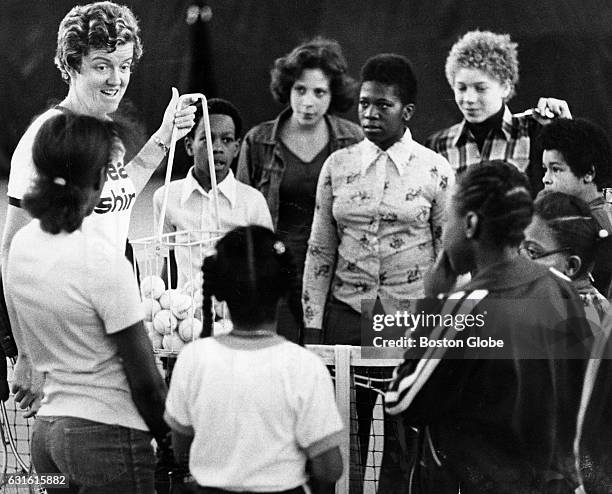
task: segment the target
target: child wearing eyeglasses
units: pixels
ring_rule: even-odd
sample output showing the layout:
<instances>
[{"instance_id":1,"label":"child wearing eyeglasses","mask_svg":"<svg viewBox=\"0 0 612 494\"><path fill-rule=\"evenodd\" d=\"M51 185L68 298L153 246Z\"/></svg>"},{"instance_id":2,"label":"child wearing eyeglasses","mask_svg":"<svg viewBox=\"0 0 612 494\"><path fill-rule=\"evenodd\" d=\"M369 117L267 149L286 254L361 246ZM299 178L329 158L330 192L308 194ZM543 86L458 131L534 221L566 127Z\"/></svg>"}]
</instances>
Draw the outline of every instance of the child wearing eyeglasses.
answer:
<instances>
[{"instance_id":1,"label":"child wearing eyeglasses","mask_svg":"<svg viewBox=\"0 0 612 494\"><path fill-rule=\"evenodd\" d=\"M586 202L599 227L612 232L612 205L605 200L604 191L612 177L612 147L603 128L585 119L577 119L573 120L562 118L554 121L542 130L539 139L543 151L542 160L544 168L544 192L563 192L579 198ZM608 261L609 253L602 251L597 254L592 272L594 285L604 295L609 296L612 283L612 271Z\"/></svg>"},{"instance_id":2,"label":"child wearing eyeglasses","mask_svg":"<svg viewBox=\"0 0 612 494\"><path fill-rule=\"evenodd\" d=\"M483 326L461 329L457 326L417 327L413 334L424 335L429 343L425 349L407 350L404 361L394 372L394 379L385 396L385 410L392 415L400 415L406 425L419 428L420 445L410 475L413 491L432 493L571 493L581 484L574 444L586 362L579 358L566 358L569 354L585 357L582 343L593 334L579 298L566 277L519 255L518 248L532 219L533 204L525 175L508 162L494 161L472 165L459 176L446 204L446 222L442 238L442 253L425 279L425 294L443 314L482 316ZM483 347L471 350L461 343L478 336L501 338L498 352ZM471 282L454 289L458 274L474 272ZM544 246L551 250L559 246Z\"/></svg>"},{"instance_id":3,"label":"child wearing eyeglasses","mask_svg":"<svg viewBox=\"0 0 612 494\"><path fill-rule=\"evenodd\" d=\"M612 472L608 471L610 462L609 448L600 446L606 442L601 438L612 435L608 413L611 397L606 382L610 373L609 363L597 352L605 347L609 325L609 301L593 286L591 272L600 252L609 251L612 240L608 231L601 228L586 202L575 196L559 192L553 192L540 196L534 204L534 214L531 224L525 229L525 239L520 248L521 253L538 263L548 266L561 272L571 279L583 302L587 313L589 308L596 309L598 318L595 322L595 337L603 337L593 348L592 358L588 362L578 418L578 429L575 446L580 463L580 473L587 492L606 492L612 481Z\"/></svg>"},{"instance_id":4,"label":"child wearing eyeglasses","mask_svg":"<svg viewBox=\"0 0 612 494\"><path fill-rule=\"evenodd\" d=\"M534 214L531 224L525 229L525 238L520 247L520 252L527 257L539 263L553 268L570 278L586 306L594 306L601 320L609 307L609 302L593 285L591 272L599 253L607 247L609 249L611 240L608 231L600 228L587 203L578 197L560 192L553 192L539 196L534 205Z\"/></svg>"}]
</instances>

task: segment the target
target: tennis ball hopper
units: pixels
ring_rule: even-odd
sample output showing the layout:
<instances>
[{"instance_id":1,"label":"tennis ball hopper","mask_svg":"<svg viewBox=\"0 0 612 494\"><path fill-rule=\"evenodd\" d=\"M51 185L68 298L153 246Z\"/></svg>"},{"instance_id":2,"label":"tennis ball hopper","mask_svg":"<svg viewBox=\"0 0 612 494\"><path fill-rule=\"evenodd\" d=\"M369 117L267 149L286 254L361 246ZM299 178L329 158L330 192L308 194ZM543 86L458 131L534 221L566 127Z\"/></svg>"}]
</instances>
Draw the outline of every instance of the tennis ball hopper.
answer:
<instances>
[{"instance_id":1,"label":"tennis ball hopper","mask_svg":"<svg viewBox=\"0 0 612 494\"><path fill-rule=\"evenodd\" d=\"M153 228L153 235L130 241L138 265L135 269L139 278L145 325L155 353L161 356L175 356L186 343L202 336L210 336L202 334L202 287L203 281L201 267L204 258L214 253L215 245L225 232L220 230L219 213L219 199L214 164L210 123L206 97L200 93L181 95L177 105L178 109L187 101L202 101L206 141L206 148L211 181L212 217L208 224L213 224L216 229L186 230L163 233L164 224L167 211L169 188L174 162L178 130L175 126L172 131L164 183L163 196L159 218ZM225 304L214 303L212 308L221 319L215 323L215 332L226 332L232 329ZM182 262L171 263L171 252L174 252L178 262L179 254Z\"/></svg>"}]
</instances>

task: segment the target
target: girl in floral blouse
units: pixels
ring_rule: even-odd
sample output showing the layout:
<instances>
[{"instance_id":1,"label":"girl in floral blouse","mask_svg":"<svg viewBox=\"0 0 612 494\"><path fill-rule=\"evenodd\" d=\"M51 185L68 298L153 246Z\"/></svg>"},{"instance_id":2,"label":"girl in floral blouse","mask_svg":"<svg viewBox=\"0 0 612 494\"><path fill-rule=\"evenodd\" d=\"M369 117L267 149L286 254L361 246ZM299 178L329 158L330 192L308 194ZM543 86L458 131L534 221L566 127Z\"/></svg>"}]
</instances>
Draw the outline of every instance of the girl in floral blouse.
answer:
<instances>
[{"instance_id":1,"label":"girl in floral blouse","mask_svg":"<svg viewBox=\"0 0 612 494\"><path fill-rule=\"evenodd\" d=\"M360 345L360 325L361 303L363 299L378 299L408 309L411 300L423 296L422 275L431 265L437 253L442 226L447 187L452 184L454 173L446 160L413 140L407 125L414 112L417 88L416 77L408 60L400 55L384 54L370 58L362 68L358 114L366 139L332 154L324 164L318 181L316 206L305 267L302 298L307 342Z\"/></svg>"}]
</instances>

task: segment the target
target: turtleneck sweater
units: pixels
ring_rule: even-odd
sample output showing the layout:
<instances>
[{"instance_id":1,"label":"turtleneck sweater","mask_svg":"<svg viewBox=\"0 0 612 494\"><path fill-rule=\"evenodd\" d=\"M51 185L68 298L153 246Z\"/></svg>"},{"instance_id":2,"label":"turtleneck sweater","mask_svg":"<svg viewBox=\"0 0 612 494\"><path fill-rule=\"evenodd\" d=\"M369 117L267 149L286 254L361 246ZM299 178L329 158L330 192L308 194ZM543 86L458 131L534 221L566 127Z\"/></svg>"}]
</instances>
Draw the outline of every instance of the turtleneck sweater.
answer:
<instances>
[{"instance_id":1,"label":"turtleneck sweater","mask_svg":"<svg viewBox=\"0 0 612 494\"><path fill-rule=\"evenodd\" d=\"M479 151L481 153L485 141L491 130L501 128L505 105L503 105L498 112L482 122L476 123L471 123L466 121L466 125L474 137Z\"/></svg>"}]
</instances>

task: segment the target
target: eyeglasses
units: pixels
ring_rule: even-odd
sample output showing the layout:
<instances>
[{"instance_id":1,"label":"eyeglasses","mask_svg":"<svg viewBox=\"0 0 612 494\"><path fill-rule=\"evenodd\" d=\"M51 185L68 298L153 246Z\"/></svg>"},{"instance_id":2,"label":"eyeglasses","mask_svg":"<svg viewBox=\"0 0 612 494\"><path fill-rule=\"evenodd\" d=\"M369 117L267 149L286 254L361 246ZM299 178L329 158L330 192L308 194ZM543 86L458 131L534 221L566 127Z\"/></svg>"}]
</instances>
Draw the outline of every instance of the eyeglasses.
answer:
<instances>
[{"instance_id":1,"label":"eyeglasses","mask_svg":"<svg viewBox=\"0 0 612 494\"><path fill-rule=\"evenodd\" d=\"M532 245L523 243L519 248L519 253L526 257L530 258L531 260L535 260L543 258L557 253L568 252L572 249L567 247L563 248L556 249L548 251L542 251L538 249Z\"/></svg>"}]
</instances>

